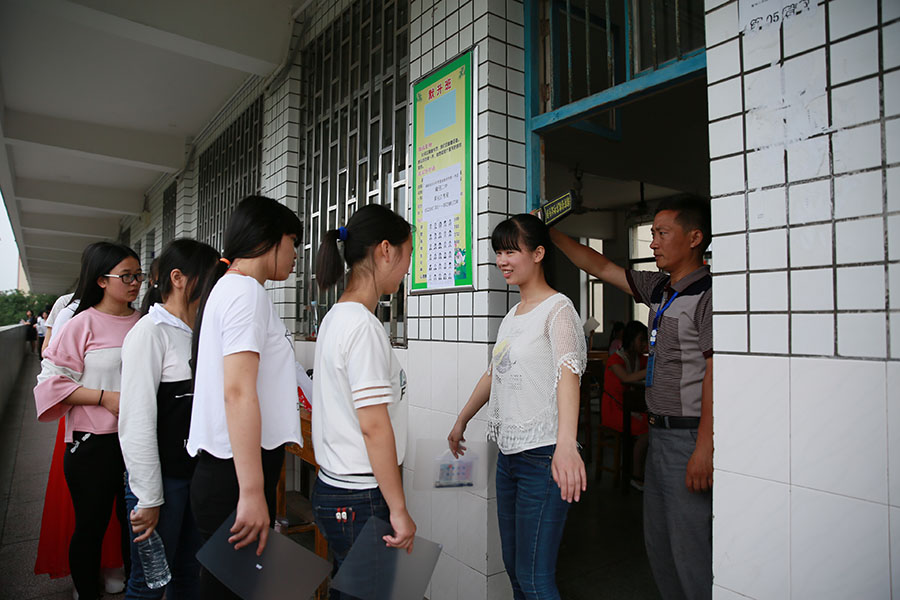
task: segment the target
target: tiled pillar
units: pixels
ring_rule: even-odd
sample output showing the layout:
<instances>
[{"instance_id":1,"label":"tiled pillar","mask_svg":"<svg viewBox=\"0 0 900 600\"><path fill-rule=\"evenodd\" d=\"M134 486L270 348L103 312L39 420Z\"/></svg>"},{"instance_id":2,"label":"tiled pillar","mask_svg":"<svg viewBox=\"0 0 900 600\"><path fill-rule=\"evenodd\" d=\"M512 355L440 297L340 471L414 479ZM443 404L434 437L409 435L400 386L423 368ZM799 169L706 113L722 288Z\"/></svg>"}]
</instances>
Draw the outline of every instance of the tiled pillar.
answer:
<instances>
[{"instance_id":1,"label":"tiled pillar","mask_svg":"<svg viewBox=\"0 0 900 600\"><path fill-rule=\"evenodd\" d=\"M713 230L715 477L714 510L714 598L875 598L900 597L900 325L900 122L900 3L887 0L832 0L759 31L742 30L739 2L706 1L706 24Z\"/></svg>"},{"instance_id":2,"label":"tiled pillar","mask_svg":"<svg viewBox=\"0 0 900 600\"><path fill-rule=\"evenodd\" d=\"M410 446L407 452L407 466L411 466L416 437L445 438L478 379L485 371L501 319L519 296L509 292L494 264L489 239L493 227L509 215L525 211L524 134L524 36L522 3L516 0L415 0L410 4L411 26L410 80L415 81L474 45L478 46L478 146L476 239L478 244L477 291L410 296L408 303L409 345L407 357L410 380ZM444 550L433 577L428 595L431 600L458 599L512 598L509 583L501 562L493 485L485 495L463 492L416 492L410 488L411 474L406 478L411 511L422 535L444 545ZM487 422L482 411L469 425L467 438L485 440Z\"/></svg>"}]
</instances>

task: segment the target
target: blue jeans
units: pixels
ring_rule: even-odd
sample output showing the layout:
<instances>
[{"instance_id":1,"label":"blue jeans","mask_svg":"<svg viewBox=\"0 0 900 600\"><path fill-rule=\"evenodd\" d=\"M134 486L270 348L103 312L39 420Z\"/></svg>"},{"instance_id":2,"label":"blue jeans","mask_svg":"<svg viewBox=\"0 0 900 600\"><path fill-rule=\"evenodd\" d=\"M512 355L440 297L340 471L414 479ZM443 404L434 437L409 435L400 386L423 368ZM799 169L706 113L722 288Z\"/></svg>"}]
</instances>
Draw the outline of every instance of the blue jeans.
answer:
<instances>
[{"instance_id":1,"label":"blue jeans","mask_svg":"<svg viewBox=\"0 0 900 600\"><path fill-rule=\"evenodd\" d=\"M327 540L333 556L332 579L337 572L357 537L371 516L375 516L389 523L390 512L379 488L363 490L344 489L329 485L320 479L316 479L311 498L316 525ZM330 594L331 600L348 600L354 597L331 589ZM336 520L336 514L339 508L348 511L348 518L346 522Z\"/></svg>"},{"instance_id":2,"label":"blue jeans","mask_svg":"<svg viewBox=\"0 0 900 600\"><path fill-rule=\"evenodd\" d=\"M555 444L508 455L500 453L498 457L496 481L497 503L503 562L511 581L515 600L556 600L560 598L555 579L557 557L569 506L561 497L559 488L552 478L551 465Z\"/></svg>"},{"instance_id":3,"label":"blue jeans","mask_svg":"<svg viewBox=\"0 0 900 600\"><path fill-rule=\"evenodd\" d=\"M203 542L194 520L190 505L190 479L163 478L164 504L160 506L159 520L156 529L162 540L166 552L166 556L172 577L170 583L162 588L153 590L146 587L142 566L136 545L132 540L138 536L132 532L130 548L132 567L125 594L125 599L161 599L165 593L167 600L191 600L197 598L200 572L200 565L195 556ZM129 518L138 501L130 487L126 484L126 507Z\"/></svg>"}]
</instances>

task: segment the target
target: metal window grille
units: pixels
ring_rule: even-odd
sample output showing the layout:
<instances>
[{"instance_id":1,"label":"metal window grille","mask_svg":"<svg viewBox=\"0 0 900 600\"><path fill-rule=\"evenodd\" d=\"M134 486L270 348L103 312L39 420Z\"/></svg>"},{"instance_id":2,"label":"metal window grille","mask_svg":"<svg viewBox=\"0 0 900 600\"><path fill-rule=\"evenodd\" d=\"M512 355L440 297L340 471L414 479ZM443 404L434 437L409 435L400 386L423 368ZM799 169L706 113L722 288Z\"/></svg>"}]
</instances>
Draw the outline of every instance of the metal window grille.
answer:
<instances>
[{"instance_id":1,"label":"metal window grille","mask_svg":"<svg viewBox=\"0 0 900 600\"><path fill-rule=\"evenodd\" d=\"M701 0L544 0L544 67L543 112L549 111L613 87L673 61L688 57L704 48L704 6ZM615 128L615 114L606 114L604 126Z\"/></svg>"},{"instance_id":2,"label":"metal window grille","mask_svg":"<svg viewBox=\"0 0 900 600\"><path fill-rule=\"evenodd\" d=\"M144 246L146 253L146 263L149 269L150 262L154 259L156 255L155 246L155 229L150 229L146 234L145 239Z\"/></svg>"},{"instance_id":3,"label":"metal window grille","mask_svg":"<svg viewBox=\"0 0 900 600\"><path fill-rule=\"evenodd\" d=\"M199 157L198 176L198 239L222 251L223 234L229 217L238 202L246 196L261 193L261 168L263 129L263 99L261 95L219 135Z\"/></svg>"},{"instance_id":4,"label":"metal window grille","mask_svg":"<svg viewBox=\"0 0 900 600\"><path fill-rule=\"evenodd\" d=\"M131 232L130 228L125 230L120 233L120 242L127 247L131 247Z\"/></svg>"},{"instance_id":5,"label":"metal window grille","mask_svg":"<svg viewBox=\"0 0 900 600\"><path fill-rule=\"evenodd\" d=\"M341 293L342 288L321 293L314 284L315 256L325 231L344 225L357 207L372 203L380 203L405 216L407 212L406 188L408 172L407 141L409 81L409 10L407 0L356 0L301 52L304 77L301 104L301 150L299 164L301 199L305 217L304 276L298 283L298 317L308 334L314 335L320 319ZM394 343L405 344L404 309L405 291L402 285L398 294L383 298L377 311Z\"/></svg>"},{"instance_id":6,"label":"metal window grille","mask_svg":"<svg viewBox=\"0 0 900 600\"><path fill-rule=\"evenodd\" d=\"M164 246L174 239L175 233L177 184L174 182L167 187L163 194L162 231L162 241Z\"/></svg>"}]
</instances>

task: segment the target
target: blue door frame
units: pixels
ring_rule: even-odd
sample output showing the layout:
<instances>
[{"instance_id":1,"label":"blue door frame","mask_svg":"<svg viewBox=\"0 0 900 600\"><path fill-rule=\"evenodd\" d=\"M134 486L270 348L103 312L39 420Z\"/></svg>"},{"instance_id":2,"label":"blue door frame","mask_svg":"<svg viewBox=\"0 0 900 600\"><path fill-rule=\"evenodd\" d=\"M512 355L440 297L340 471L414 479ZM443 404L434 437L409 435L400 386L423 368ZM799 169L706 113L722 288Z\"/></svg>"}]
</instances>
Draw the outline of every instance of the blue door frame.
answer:
<instances>
[{"instance_id":1,"label":"blue door frame","mask_svg":"<svg viewBox=\"0 0 900 600\"><path fill-rule=\"evenodd\" d=\"M524 0L525 82L526 189L528 211L540 206L541 156L541 134L563 126L577 126L579 121L698 76L706 70L706 53L702 48L660 65L655 69L633 74L630 27L630 0L625 0L626 30L625 54L626 78L624 82L546 113L539 114L540 102L540 53L539 25L541 0Z\"/></svg>"}]
</instances>

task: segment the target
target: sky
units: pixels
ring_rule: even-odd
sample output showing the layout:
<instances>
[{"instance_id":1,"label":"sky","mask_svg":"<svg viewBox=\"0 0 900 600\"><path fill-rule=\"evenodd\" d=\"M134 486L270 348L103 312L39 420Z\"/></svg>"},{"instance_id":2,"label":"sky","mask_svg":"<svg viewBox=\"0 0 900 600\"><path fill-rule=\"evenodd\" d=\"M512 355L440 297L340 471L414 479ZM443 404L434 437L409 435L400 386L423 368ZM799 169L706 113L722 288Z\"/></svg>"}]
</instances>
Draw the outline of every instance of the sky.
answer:
<instances>
[{"instance_id":1,"label":"sky","mask_svg":"<svg viewBox=\"0 0 900 600\"><path fill-rule=\"evenodd\" d=\"M14 235L10 224L5 203L2 198L2 192L0 192L0 291L16 289L18 281L18 250L15 241Z\"/></svg>"}]
</instances>

